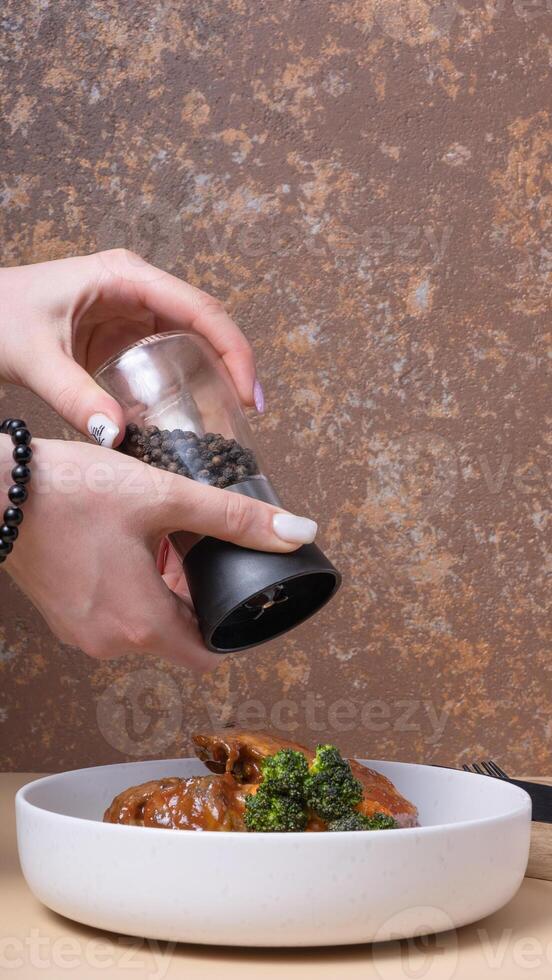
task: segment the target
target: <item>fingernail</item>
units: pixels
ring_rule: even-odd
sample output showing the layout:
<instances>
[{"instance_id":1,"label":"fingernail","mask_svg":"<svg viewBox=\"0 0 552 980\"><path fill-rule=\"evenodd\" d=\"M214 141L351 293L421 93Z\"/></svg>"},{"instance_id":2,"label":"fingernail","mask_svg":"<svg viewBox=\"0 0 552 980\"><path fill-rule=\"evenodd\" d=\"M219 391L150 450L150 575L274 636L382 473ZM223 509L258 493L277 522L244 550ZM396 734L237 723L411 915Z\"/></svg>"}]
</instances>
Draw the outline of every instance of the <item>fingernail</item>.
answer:
<instances>
[{"instance_id":1,"label":"fingernail","mask_svg":"<svg viewBox=\"0 0 552 980\"><path fill-rule=\"evenodd\" d=\"M287 513L279 513L273 516L273 528L276 535L282 539L289 542L305 544L312 543L315 539L318 527L317 523L310 519Z\"/></svg>"},{"instance_id":2,"label":"fingernail","mask_svg":"<svg viewBox=\"0 0 552 980\"><path fill-rule=\"evenodd\" d=\"M114 442L119 433L119 427L108 417L102 413L95 413L89 419L87 425L88 432L96 441L100 445L108 448L112 448Z\"/></svg>"},{"instance_id":3,"label":"fingernail","mask_svg":"<svg viewBox=\"0 0 552 980\"><path fill-rule=\"evenodd\" d=\"M264 413L265 407L265 401L263 389L261 384L257 379L254 384L253 394L254 396L254 402L257 410L260 414Z\"/></svg>"}]
</instances>

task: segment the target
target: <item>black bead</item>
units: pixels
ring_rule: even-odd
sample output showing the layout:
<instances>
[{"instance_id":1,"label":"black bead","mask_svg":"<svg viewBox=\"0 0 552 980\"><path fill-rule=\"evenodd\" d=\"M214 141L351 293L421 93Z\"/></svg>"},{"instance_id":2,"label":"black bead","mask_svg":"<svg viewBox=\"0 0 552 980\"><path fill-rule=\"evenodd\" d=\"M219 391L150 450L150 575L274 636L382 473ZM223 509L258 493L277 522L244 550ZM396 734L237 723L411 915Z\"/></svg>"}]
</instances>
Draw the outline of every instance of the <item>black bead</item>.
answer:
<instances>
[{"instance_id":1,"label":"black bead","mask_svg":"<svg viewBox=\"0 0 552 980\"><path fill-rule=\"evenodd\" d=\"M0 555L6 556L10 554L12 550L12 546L11 542L0 540Z\"/></svg>"},{"instance_id":2,"label":"black bead","mask_svg":"<svg viewBox=\"0 0 552 980\"><path fill-rule=\"evenodd\" d=\"M0 564L2 564L5 560L6 556L2 555L0 555Z\"/></svg>"},{"instance_id":3,"label":"black bead","mask_svg":"<svg viewBox=\"0 0 552 980\"><path fill-rule=\"evenodd\" d=\"M15 541L18 535L18 528L13 526L3 525L0 528L0 539L3 539L5 541L11 542Z\"/></svg>"},{"instance_id":4,"label":"black bead","mask_svg":"<svg viewBox=\"0 0 552 980\"><path fill-rule=\"evenodd\" d=\"M19 429L25 429L26 425L24 421L20 419L10 419L6 430L9 435L13 435L14 432Z\"/></svg>"},{"instance_id":5,"label":"black bead","mask_svg":"<svg viewBox=\"0 0 552 980\"><path fill-rule=\"evenodd\" d=\"M11 472L11 476L15 483L20 484L25 484L29 482L31 478L31 471L29 467L23 464L18 464L13 468Z\"/></svg>"},{"instance_id":6,"label":"black bead","mask_svg":"<svg viewBox=\"0 0 552 980\"><path fill-rule=\"evenodd\" d=\"M33 452L30 446L26 445L17 445L14 449L12 455L13 458L16 463L28 463L32 458Z\"/></svg>"},{"instance_id":7,"label":"black bead","mask_svg":"<svg viewBox=\"0 0 552 980\"><path fill-rule=\"evenodd\" d=\"M23 519L23 511L18 507L9 507L4 511L3 520L4 524L10 526L16 526L20 525Z\"/></svg>"},{"instance_id":8,"label":"black bead","mask_svg":"<svg viewBox=\"0 0 552 980\"><path fill-rule=\"evenodd\" d=\"M12 419L9 418L4 420L0 423L0 433L7 433L8 431L8 427L12 420Z\"/></svg>"},{"instance_id":9,"label":"black bead","mask_svg":"<svg viewBox=\"0 0 552 980\"><path fill-rule=\"evenodd\" d=\"M26 427L18 427L17 429L13 429L10 433L14 445L28 445L31 440L31 434Z\"/></svg>"},{"instance_id":10,"label":"black bead","mask_svg":"<svg viewBox=\"0 0 552 980\"><path fill-rule=\"evenodd\" d=\"M12 504L18 505L25 502L28 496L28 492L25 486L19 484L15 484L9 488L8 492L8 496Z\"/></svg>"}]
</instances>

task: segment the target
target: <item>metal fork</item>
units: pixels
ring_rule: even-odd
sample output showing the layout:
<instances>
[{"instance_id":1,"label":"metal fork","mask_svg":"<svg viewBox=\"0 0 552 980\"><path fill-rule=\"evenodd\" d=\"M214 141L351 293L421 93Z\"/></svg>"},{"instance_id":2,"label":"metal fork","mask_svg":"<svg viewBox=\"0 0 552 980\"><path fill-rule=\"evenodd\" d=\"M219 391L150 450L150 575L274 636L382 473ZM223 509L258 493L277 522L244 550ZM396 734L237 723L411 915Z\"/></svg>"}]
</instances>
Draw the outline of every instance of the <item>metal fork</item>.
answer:
<instances>
[{"instance_id":1,"label":"metal fork","mask_svg":"<svg viewBox=\"0 0 552 980\"><path fill-rule=\"evenodd\" d=\"M508 781L512 781L508 775L492 760L484 761L482 759L481 763L474 762L470 764L464 764L462 767L464 771L477 773L478 774L491 776Z\"/></svg>"},{"instance_id":2,"label":"metal fork","mask_svg":"<svg viewBox=\"0 0 552 980\"><path fill-rule=\"evenodd\" d=\"M552 823L552 786L523 780L518 780L510 777L492 760L462 764L463 771L504 780L524 790L532 799L532 821Z\"/></svg>"}]
</instances>

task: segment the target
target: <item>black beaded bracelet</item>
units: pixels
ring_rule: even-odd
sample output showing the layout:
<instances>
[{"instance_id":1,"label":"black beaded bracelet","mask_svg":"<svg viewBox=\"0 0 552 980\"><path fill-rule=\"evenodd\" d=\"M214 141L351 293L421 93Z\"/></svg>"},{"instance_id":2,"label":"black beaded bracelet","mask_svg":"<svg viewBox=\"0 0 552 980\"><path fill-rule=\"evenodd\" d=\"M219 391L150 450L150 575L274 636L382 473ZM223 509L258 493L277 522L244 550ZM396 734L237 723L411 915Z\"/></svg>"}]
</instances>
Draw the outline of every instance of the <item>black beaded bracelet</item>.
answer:
<instances>
[{"instance_id":1,"label":"black beaded bracelet","mask_svg":"<svg viewBox=\"0 0 552 980\"><path fill-rule=\"evenodd\" d=\"M4 512L2 524L0 526L0 564L3 563L12 550L13 544L19 533L18 529L24 516L20 506L27 500L28 494L27 485L31 478L31 471L28 465L32 457L31 440L31 434L24 421L20 419L7 419L0 423L0 433L10 435L14 447L12 455L15 464L11 472L11 476L14 482L8 491L10 504Z\"/></svg>"}]
</instances>

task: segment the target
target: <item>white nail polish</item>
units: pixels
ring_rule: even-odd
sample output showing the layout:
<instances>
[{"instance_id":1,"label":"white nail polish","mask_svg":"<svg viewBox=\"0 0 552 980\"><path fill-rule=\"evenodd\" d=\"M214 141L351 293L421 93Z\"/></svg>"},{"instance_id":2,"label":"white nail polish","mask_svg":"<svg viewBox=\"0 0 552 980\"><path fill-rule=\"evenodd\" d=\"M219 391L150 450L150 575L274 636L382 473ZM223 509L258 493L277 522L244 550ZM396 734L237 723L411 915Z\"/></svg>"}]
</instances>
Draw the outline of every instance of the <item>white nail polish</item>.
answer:
<instances>
[{"instance_id":1,"label":"white nail polish","mask_svg":"<svg viewBox=\"0 0 552 980\"><path fill-rule=\"evenodd\" d=\"M88 432L96 441L100 445L111 449L115 439L119 433L119 427L108 417L102 413L96 413L89 418L87 425Z\"/></svg>"},{"instance_id":2,"label":"white nail polish","mask_svg":"<svg viewBox=\"0 0 552 980\"><path fill-rule=\"evenodd\" d=\"M318 527L317 523L310 519L287 513L279 513L273 516L273 529L277 536L289 542L304 544L312 543L315 539Z\"/></svg>"}]
</instances>

